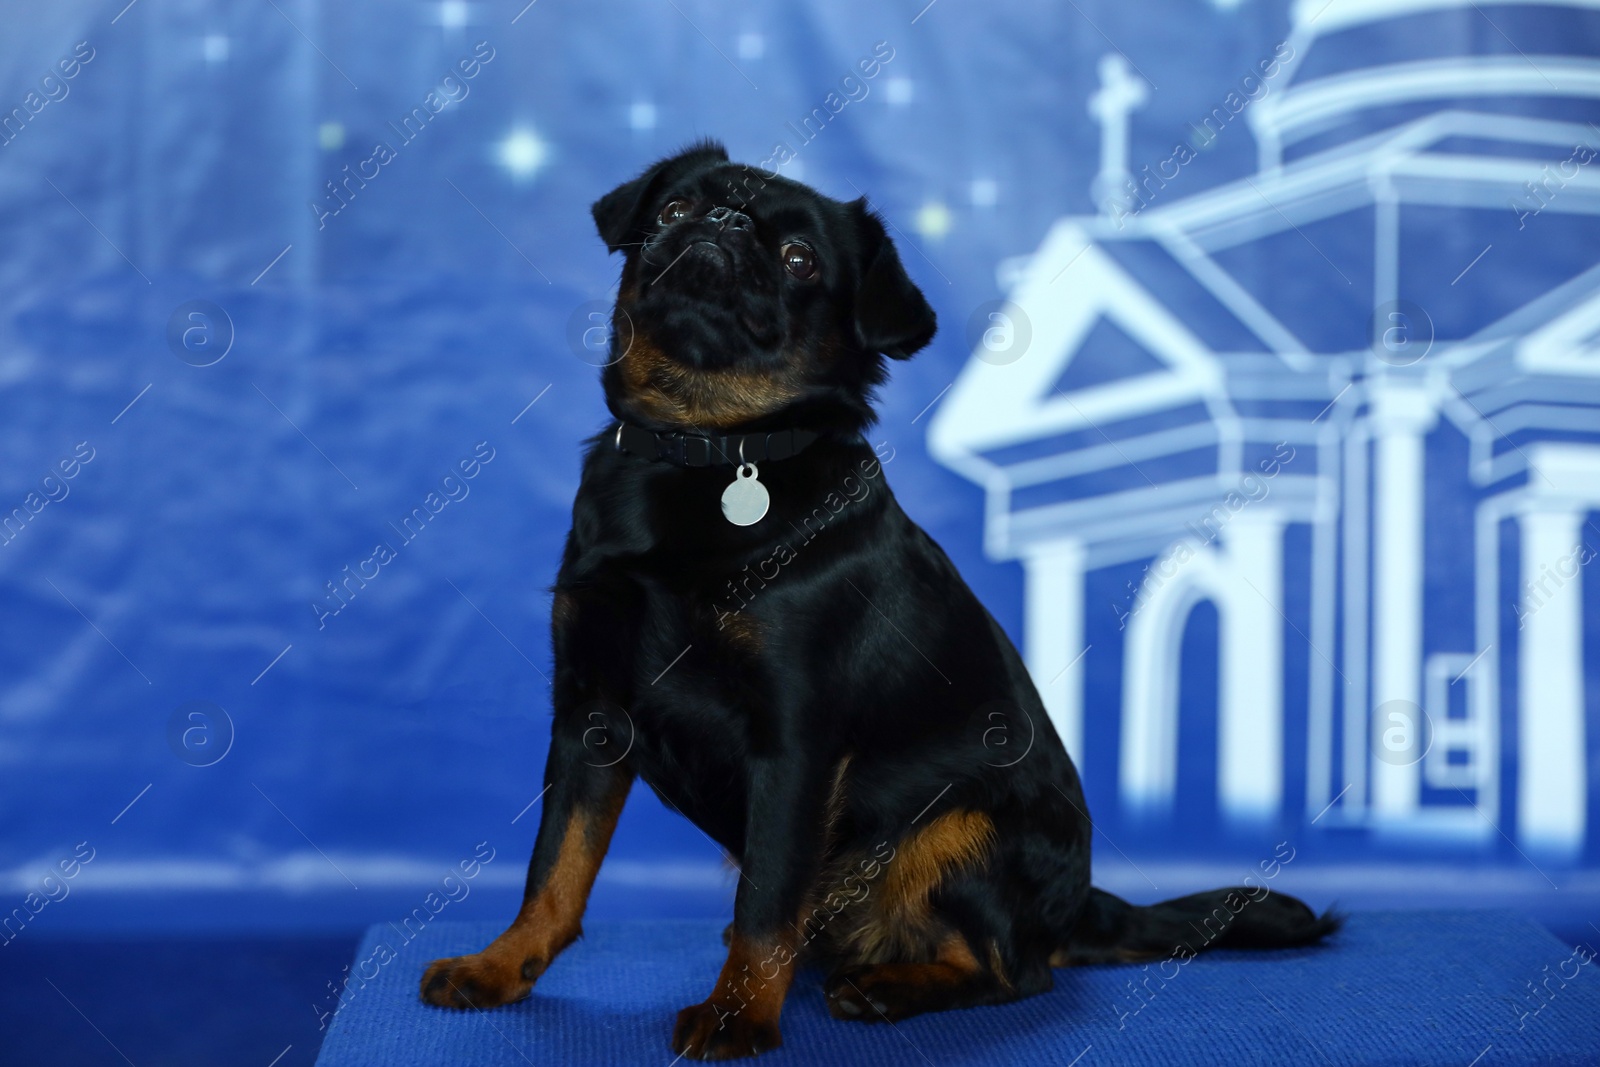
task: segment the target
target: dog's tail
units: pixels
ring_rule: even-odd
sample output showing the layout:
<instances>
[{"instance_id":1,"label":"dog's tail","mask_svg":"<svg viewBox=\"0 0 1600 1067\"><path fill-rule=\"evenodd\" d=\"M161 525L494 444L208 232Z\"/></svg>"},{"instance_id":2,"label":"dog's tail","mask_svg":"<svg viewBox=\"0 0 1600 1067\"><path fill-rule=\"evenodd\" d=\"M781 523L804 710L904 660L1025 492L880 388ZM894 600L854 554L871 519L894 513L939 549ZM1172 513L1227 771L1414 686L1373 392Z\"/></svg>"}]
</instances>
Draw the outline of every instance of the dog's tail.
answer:
<instances>
[{"instance_id":1,"label":"dog's tail","mask_svg":"<svg viewBox=\"0 0 1600 1067\"><path fill-rule=\"evenodd\" d=\"M1143 962L1177 956L1180 960L1211 948L1264 949L1295 947L1314 943L1338 930L1344 919L1331 910L1319 916L1301 900L1260 887L1215 889L1147 906L1137 906L1093 887L1076 926L1067 942L1051 960L1056 966L1124 962Z\"/></svg>"}]
</instances>

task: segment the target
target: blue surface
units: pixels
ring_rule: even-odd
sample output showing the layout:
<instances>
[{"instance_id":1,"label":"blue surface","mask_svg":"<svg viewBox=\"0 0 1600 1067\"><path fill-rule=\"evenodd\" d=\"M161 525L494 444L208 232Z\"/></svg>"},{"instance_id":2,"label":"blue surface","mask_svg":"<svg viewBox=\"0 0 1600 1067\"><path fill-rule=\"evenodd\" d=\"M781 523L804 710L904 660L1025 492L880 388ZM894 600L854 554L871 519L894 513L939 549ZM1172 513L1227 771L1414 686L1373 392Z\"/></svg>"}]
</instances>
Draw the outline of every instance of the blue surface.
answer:
<instances>
[{"instance_id":1,"label":"blue surface","mask_svg":"<svg viewBox=\"0 0 1600 1067\"><path fill-rule=\"evenodd\" d=\"M57 1064L79 1067L170 1067L174 1065L306 1067L315 1060L323 1033L315 1007L329 995L328 983L340 979L357 936L309 938L165 937L27 938L0 949L0 1003L4 1004L4 1033L0 1040L0 1063L10 1067Z\"/></svg>"},{"instance_id":2,"label":"blue surface","mask_svg":"<svg viewBox=\"0 0 1600 1067\"><path fill-rule=\"evenodd\" d=\"M1240 1067L1306 1063L1349 1065L1584 1065L1600 1062L1600 967L1530 922L1507 912L1359 913L1331 943L1318 948L1271 953L1216 952L1170 968L1163 984L1161 965L1056 970L1054 991L1015 1004L917 1017L891 1027L836 1021L826 1014L816 969L801 972L783 1012L784 1046L760 1063L905 1065L1000 1064L1164 1065L1226 1063ZM501 927L478 923L435 923L406 945L387 924L369 930L355 959L363 962L384 942L397 954L364 988L355 986L329 1028L318 1067L405 1067L448 1063L460 1067L525 1067L527 1063L564 1065L669 1064L669 1033L677 1010L706 997L724 956L717 923L597 923L549 968L528 1000L493 1012L458 1013L427 1007L416 997L419 973L431 958L478 951ZM1548 995L1536 999L1533 987L1555 974Z\"/></svg>"}]
</instances>

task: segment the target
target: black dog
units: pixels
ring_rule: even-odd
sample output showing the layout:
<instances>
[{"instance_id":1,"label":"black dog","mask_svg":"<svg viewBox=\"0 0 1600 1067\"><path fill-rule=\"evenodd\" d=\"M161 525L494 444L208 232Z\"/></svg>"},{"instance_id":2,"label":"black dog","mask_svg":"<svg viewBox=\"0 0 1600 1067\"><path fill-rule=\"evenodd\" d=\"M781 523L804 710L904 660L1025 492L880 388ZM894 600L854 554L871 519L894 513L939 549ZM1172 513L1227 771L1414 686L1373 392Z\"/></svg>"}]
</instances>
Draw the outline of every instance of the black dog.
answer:
<instances>
[{"instance_id":1,"label":"black dog","mask_svg":"<svg viewBox=\"0 0 1600 1067\"><path fill-rule=\"evenodd\" d=\"M741 867L727 961L708 999L678 1013L673 1050L702 1059L751 1055L780 1045L779 1013L799 961L824 964L829 1007L837 1018L870 1021L1019 998L1051 988L1052 967L1190 956L1201 947L1278 947L1312 943L1338 926L1291 897L1238 887L1139 908L1090 887L1090 824L1076 773L1013 646L940 549L899 507L884 481L880 456L862 440L886 357L906 359L931 341L936 316L903 267L881 221L860 201L842 204L799 184L730 164L720 144L705 143L657 164L592 207L607 248L626 251L604 388L616 422L591 441L554 595L554 720L541 824L519 916L483 953L433 962L420 983L424 1000L447 1007L490 1007L523 998L557 953L578 937L584 904L635 775L730 853ZM1009 761L993 743L997 715L1036 738L1026 757Z\"/></svg>"}]
</instances>

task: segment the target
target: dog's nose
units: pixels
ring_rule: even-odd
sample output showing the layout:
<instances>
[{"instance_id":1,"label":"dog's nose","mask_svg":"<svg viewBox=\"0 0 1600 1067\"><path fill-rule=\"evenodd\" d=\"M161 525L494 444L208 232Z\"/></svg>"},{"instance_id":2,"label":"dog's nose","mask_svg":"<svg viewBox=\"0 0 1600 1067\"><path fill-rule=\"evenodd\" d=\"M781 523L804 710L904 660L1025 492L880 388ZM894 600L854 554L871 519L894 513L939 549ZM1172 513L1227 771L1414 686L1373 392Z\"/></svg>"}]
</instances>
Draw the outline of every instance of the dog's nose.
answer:
<instances>
[{"instance_id":1,"label":"dog's nose","mask_svg":"<svg viewBox=\"0 0 1600 1067\"><path fill-rule=\"evenodd\" d=\"M716 207L706 214L707 221L717 224L720 229L734 231L752 229L753 223L749 216L739 211L726 207Z\"/></svg>"}]
</instances>

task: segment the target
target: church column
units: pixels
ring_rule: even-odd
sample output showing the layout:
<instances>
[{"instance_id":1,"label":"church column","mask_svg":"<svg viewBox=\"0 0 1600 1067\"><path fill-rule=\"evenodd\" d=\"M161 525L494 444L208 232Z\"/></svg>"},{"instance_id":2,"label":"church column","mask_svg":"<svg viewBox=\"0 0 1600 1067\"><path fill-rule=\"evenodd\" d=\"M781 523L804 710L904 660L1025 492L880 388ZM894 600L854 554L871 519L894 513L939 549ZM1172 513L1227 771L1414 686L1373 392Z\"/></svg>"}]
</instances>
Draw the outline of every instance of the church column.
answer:
<instances>
[{"instance_id":1,"label":"church column","mask_svg":"<svg viewBox=\"0 0 1600 1067\"><path fill-rule=\"evenodd\" d=\"M1421 685L1423 641L1422 613L1424 572L1425 438L1437 421L1437 411L1422 381L1382 377L1373 380L1370 422L1375 446L1375 489L1373 510L1372 643L1372 775L1372 811L1379 820L1400 820L1415 815L1420 801L1420 742L1412 759L1404 746L1422 737ZM1409 729L1392 715L1375 713L1391 701L1404 701L1400 714L1410 717Z\"/></svg>"},{"instance_id":2,"label":"church column","mask_svg":"<svg viewBox=\"0 0 1600 1067\"><path fill-rule=\"evenodd\" d=\"M1282 805L1284 751L1282 736L1284 615L1282 609L1282 519L1274 513L1254 510L1252 505L1233 517L1223 534L1227 549L1225 579L1221 601L1221 656L1219 698L1218 783L1220 806L1230 817L1252 820L1276 816Z\"/></svg>"},{"instance_id":3,"label":"church column","mask_svg":"<svg viewBox=\"0 0 1600 1067\"><path fill-rule=\"evenodd\" d=\"M1055 729L1080 771L1083 766L1082 702L1084 689L1083 662L1085 551L1081 542L1066 539L1038 548L1025 557L1025 660Z\"/></svg>"},{"instance_id":4,"label":"church column","mask_svg":"<svg viewBox=\"0 0 1600 1067\"><path fill-rule=\"evenodd\" d=\"M1518 837L1531 846L1547 851L1574 853L1584 844L1586 804L1582 576L1584 512L1580 506L1534 500L1521 515L1521 586L1517 722L1519 773L1517 804Z\"/></svg>"}]
</instances>

